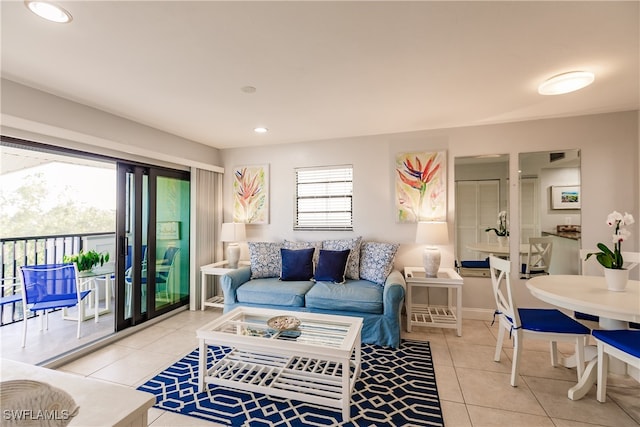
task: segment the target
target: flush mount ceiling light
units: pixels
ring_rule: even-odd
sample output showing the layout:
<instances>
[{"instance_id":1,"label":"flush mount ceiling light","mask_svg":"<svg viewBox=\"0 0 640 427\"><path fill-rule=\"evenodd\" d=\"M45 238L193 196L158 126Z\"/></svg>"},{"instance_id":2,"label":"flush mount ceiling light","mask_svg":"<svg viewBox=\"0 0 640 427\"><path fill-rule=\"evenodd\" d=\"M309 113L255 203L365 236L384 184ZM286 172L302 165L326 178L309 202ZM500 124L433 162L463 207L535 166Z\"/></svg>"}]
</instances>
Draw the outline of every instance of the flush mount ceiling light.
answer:
<instances>
[{"instance_id":1,"label":"flush mount ceiling light","mask_svg":"<svg viewBox=\"0 0 640 427\"><path fill-rule=\"evenodd\" d=\"M538 89L539 94L544 95L556 95L568 93L581 89L591 84L595 78L593 73L585 71L575 71L571 72L563 73L552 77L543 82Z\"/></svg>"},{"instance_id":2,"label":"flush mount ceiling light","mask_svg":"<svg viewBox=\"0 0 640 427\"><path fill-rule=\"evenodd\" d=\"M268 129L264 127L256 127L255 129L254 127L254 132L259 133L267 133L268 131Z\"/></svg>"},{"instance_id":3,"label":"flush mount ceiling light","mask_svg":"<svg viewBox=\"0 0 640 427\"><path fill-rule=\"evenodd\" d=\"M42 18L52 22L61 23L69 23L72 19L71 14L63 8L53 3L42 1L29 1L29 0L24 3L29 9L29 10Z\"/></svg>"}]
</instances>

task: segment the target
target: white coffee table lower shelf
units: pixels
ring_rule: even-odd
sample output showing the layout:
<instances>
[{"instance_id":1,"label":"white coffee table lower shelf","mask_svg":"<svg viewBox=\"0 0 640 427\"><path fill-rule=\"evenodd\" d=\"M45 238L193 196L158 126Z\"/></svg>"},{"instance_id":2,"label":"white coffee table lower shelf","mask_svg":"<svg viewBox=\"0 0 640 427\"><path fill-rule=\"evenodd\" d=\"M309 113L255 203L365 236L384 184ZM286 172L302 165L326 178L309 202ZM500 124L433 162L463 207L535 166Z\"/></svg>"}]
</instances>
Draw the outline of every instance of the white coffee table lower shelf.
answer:
<instances>
[{"instance_id":1,"label":"white coffee table lower shelf","mask_svg":"<svg viewBox=\"0 0 640 427\"><path fill-rule=\"evenodd\" d=\"M198 381L199 391L203 391L207 383L313 403L333 408L341 409L344 423L349 420L351 395L360 371L362 318L291 312L244 307L239 307L199 329L197 335L200 344L199 373ZM266 326L268 319L281 315L295 316L302 322L295 331L278 332ZM206 353L209 345L230 347L230 351L207 369L206 364Z\"/></svg>"}]
</instances>

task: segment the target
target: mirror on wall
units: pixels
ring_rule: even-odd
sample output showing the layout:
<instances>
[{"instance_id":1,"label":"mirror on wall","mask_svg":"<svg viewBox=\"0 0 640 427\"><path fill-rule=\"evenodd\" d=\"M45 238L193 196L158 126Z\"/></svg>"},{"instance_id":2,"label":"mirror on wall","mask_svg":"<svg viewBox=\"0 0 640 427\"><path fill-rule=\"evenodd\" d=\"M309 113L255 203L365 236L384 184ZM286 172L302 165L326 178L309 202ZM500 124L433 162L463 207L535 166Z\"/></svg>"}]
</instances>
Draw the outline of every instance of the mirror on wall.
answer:
<instances>
[{"instance_id":1,"label":"mirror on wall","mask_svg":"<svg viewBox=\"0 0 640 427\"><path fill-rule=\"evenodd\" d=\"M580 151L576 149L554 151L519 153L520 234L521 244L528 244L531 237L548 237L552 245L548 268L548 274L579 274L580 265L579 252L581 245L581 172Z\"/></svg>"},{"instance_id":2,"label":"mirror on wall","mask_svg":"<svg viewBox=\"0 0 640 427\"><path fill-rule=\"evenodd\" d=\"M502 250L504 257L508 256L509 247L505 237L498 234L507 234L509 223L509 216L508 212L509 198L508 178L509 174L509 156L505 154L490 155L463 157L456 157L454 161L455 203L455 242L456 262L460 269L461 274L470 276L489 277L488 264L485 263L489 253L495 253ZM503 220L504 228L498 224L501 211ZM486 232L487 228L497 229Z\"/></svg>"}]
</instances>

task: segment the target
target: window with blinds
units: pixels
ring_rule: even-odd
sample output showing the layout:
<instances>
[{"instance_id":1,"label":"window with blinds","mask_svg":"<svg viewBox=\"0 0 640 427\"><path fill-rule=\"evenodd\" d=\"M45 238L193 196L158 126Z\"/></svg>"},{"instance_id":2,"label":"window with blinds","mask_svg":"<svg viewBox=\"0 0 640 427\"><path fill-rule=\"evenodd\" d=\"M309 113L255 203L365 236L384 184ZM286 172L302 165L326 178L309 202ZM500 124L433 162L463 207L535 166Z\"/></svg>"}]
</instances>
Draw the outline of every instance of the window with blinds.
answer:
<instances>
[{"instance_id":1,"label":"window with blinds","mask_svg":"<svg viewBox=\"0 0 640 427\"><path fill-rule=\"evenodd\" d=\"M302 168L295 169L296 179L296 206L294 230L352 230L353 167L349 165L341 166Z\"/></svg>"}]
</instances>

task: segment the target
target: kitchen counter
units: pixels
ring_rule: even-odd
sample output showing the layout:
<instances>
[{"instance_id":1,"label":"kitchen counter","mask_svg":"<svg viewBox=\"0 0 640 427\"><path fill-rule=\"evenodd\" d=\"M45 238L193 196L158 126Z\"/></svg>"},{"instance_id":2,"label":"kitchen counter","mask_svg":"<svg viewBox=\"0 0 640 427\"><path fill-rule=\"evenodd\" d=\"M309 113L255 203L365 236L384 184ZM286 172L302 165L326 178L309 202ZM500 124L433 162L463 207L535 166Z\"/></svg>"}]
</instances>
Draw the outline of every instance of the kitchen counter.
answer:
<instances>
[{"instance_id":1,"label":"kitchen counter","mask_svg":"<svg viewBox=\"0 0 640 427\"><path fill-rule=\"evenodd\" d=\"M580 240L581 236L581 232L577 231L543 231L542 234L544 236L554 236L575 240Z\"/></svg>"}]
</instances>

